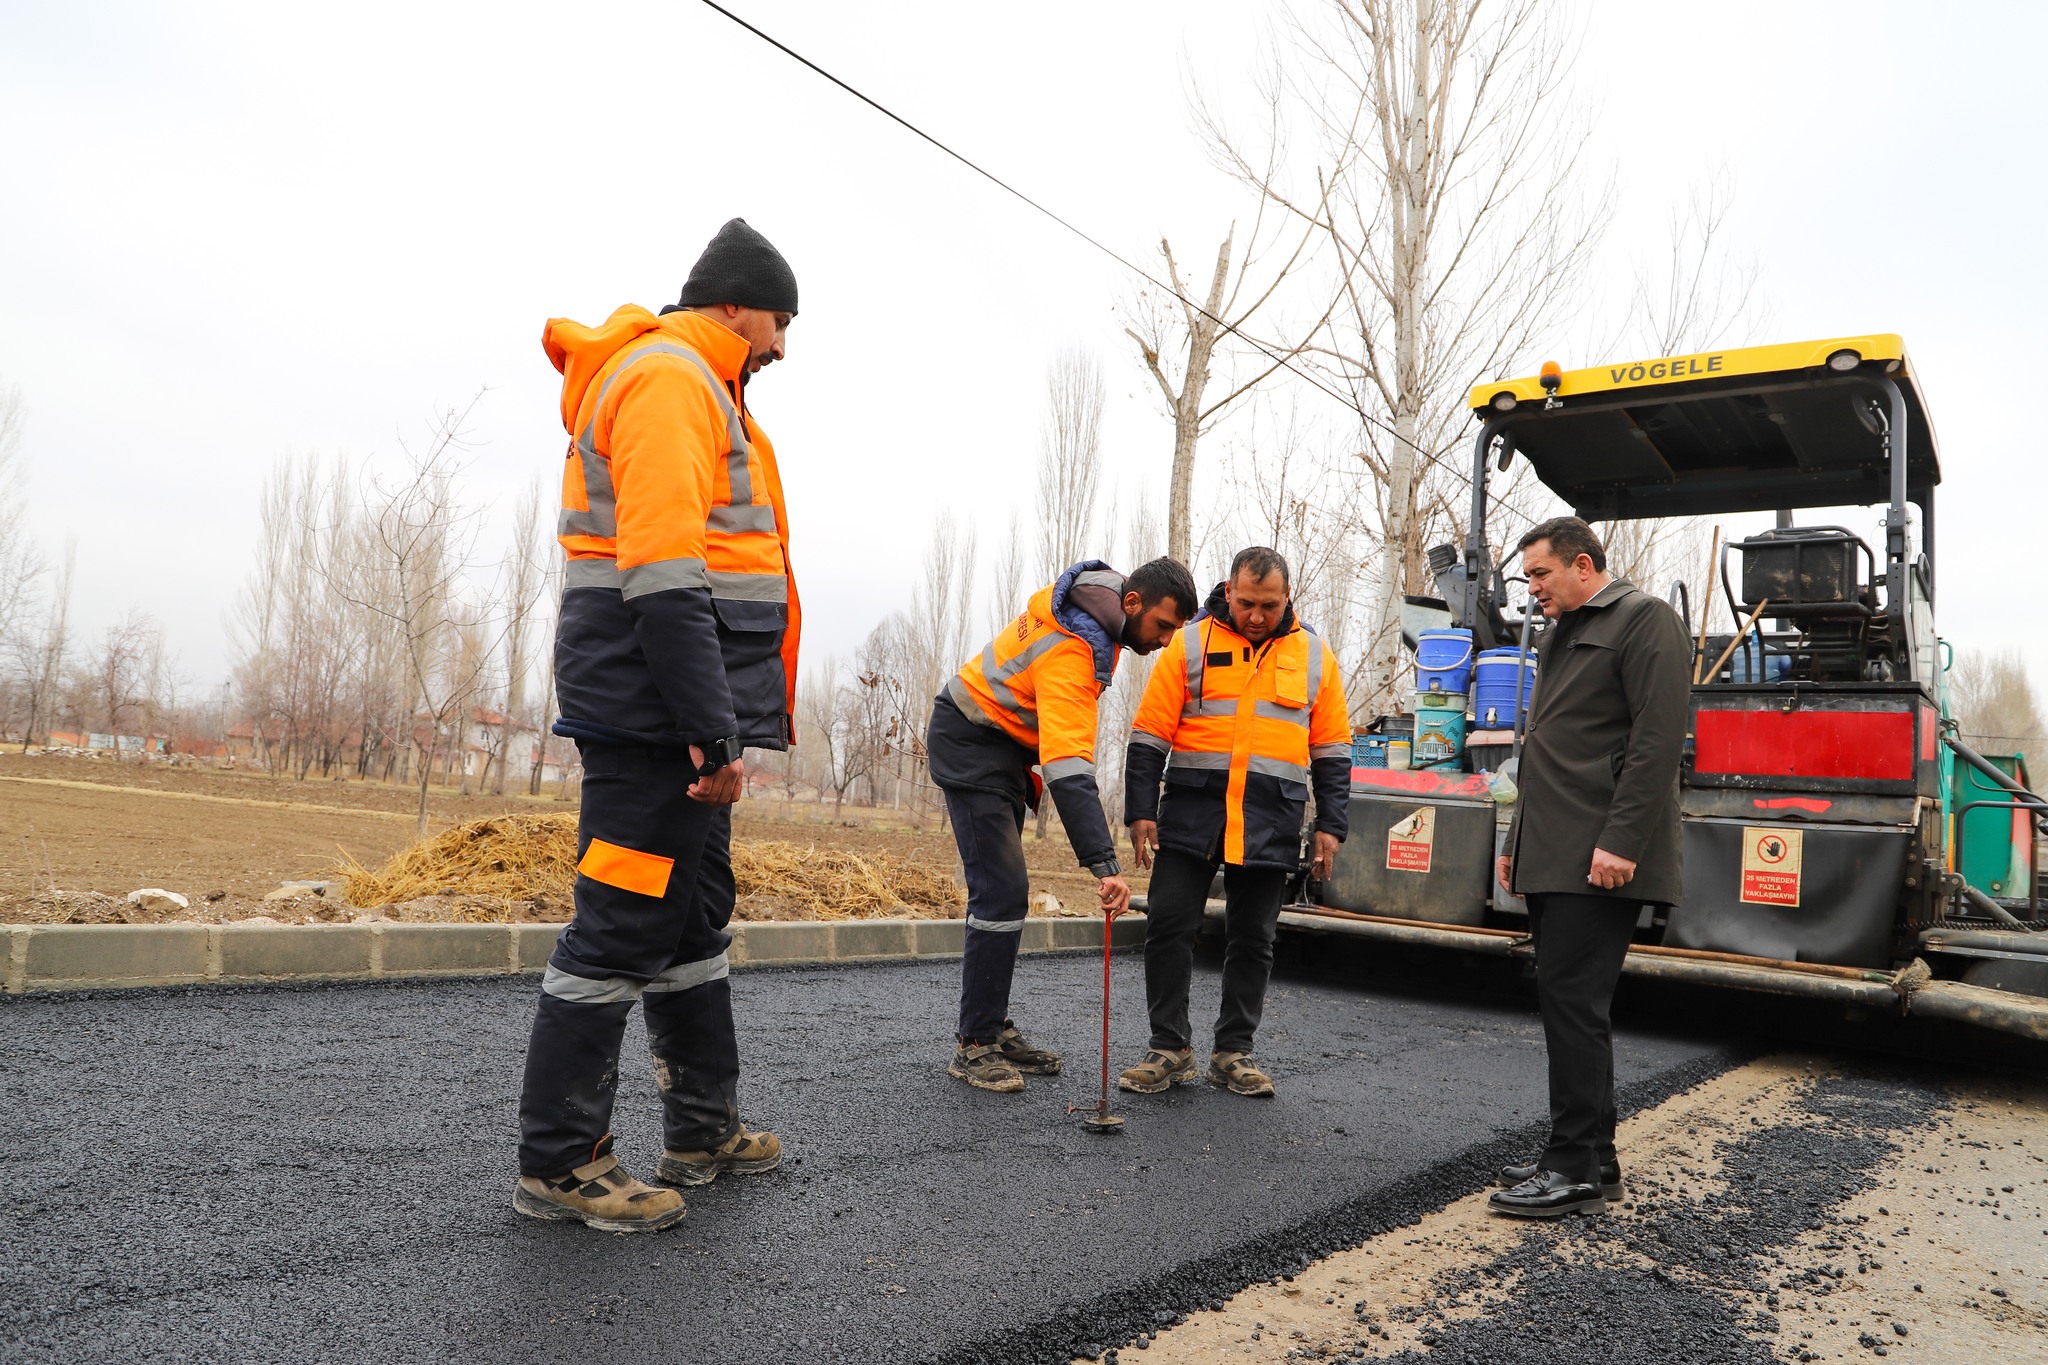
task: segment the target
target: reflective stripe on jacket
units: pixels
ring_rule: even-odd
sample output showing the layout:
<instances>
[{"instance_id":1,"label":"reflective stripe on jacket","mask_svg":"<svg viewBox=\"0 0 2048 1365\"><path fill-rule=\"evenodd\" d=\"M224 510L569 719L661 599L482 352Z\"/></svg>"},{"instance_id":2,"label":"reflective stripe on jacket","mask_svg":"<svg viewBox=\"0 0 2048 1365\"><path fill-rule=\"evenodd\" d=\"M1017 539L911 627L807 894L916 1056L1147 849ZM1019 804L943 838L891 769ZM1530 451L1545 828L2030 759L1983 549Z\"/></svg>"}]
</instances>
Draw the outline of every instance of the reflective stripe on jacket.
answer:
<instances>
[{"instance_id":1,"label":"reflective stripe on jacket","mask_svg":"<svg viewBox=\"0 0 2048 1365\"><path fill-rule=\"evenodd\" d=\"M1161 846L1232 865L1297 867L1305 809L1313 776L1319 829L1342 839L1346 833L1351 752L1348 710L1338 662L1322 638L1294 622L1290 613L1278 634L1254 646L1216 614L1191 621L1162 651L1140 704L1126 758L1126 819L1157 819ZM1160 800L1162 768L1167 790Z\"/></svg>"},{"instance_id":2,"label":"reflective stripe on jacket","mask_svg":"<svg viewBox=\"0 0 2048 1365\"><path fill-rule=\"evenodd\" d=\"M568 558L556 663L564 734L671 744L703 742L737 734L748 745L782 749L790 741L800 614L789 566L787 517L773 448L741 404L739 383L750 352L746 341L709 317L681 310L659 317L628 304L595 329L557 318L544 331L546 351L564 377L561 415L571 438L564 469L559 538Z\"/></svg>"},{"instance_id":3,"label":"reflective stripe on jacket","mask_svg":"<svg viewBox=\"0 0 2048 1365\"><path fill-rule=\"evenodd\" d=\"M1095 745L1100 694L1111 682L1121 648L1090 618L1066 602L1068 591L1079 584L1100 585L1122 595L1124 577L1099 561L1084 561L1032 596L1025 610L1002 630L948 682L945 695L969 721L1001 733L1036 756L1044 782L1054 800L1077 856L1084 866L1097 867L1113 859L1114 850L1095 779ZM933 780L947 785L946 754L932 753Z\"/></svg>"}]
</instances>

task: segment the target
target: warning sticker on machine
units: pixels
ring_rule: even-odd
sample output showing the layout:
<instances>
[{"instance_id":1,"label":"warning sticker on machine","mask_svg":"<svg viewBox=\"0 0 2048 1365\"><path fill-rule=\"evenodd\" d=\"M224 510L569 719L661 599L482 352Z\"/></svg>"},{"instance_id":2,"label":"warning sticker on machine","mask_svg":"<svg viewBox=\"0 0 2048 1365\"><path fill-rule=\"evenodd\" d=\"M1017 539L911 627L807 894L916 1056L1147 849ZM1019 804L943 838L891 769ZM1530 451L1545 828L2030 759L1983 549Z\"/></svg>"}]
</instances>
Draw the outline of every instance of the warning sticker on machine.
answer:
<instances>
[{"instance_id":1,"label":"warning sticker on machine","mask_svg":"<svg viewBox=\"0 0 2048 1365\"><path fill-rule=\"evenodd\" d=\"M1796 906L1800 904L1803 832L1797 829L1744 827L1740 901L1745 903Z\"/></svg>"},{"instance_id":2,"label":"warning sticker on machine","mask_svg":"<svg viewBox=\"0 0 2048 1365\"><path fill-rule=\"evenodd\" d=\"M1396 821L1389 830L1386 868L1393 871L1429 872L1432 866L1435 814L1435 807L1422 807Z\"/></svg>"}]
</instances>

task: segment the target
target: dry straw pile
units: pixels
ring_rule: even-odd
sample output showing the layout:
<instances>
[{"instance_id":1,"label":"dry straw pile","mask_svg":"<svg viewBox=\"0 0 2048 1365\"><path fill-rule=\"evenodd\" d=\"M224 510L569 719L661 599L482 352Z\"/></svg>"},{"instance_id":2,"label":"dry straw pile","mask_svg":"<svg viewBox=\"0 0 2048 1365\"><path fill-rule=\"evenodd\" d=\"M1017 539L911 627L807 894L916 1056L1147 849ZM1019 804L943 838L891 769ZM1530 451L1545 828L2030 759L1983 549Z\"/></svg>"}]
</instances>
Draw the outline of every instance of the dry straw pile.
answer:
<instances>
[{"instance_id":1,"label":"dry straw pile","mask_svg":"<svg viewBox=\"0 0 2048 1365\"><path fill-rule=\"evenodd\" d=\"M496 816L455 826L398 854L376 872L349 859L336 870L351 905L370 908L435 896L478 897L519 903L542 899L552 906L570 905L576 864L576 816L565 814ZM740 901L736 914L741 919L839 919L890 916L952 918L962 914L962 894L950 878L914 862L886 854L860 855L781 842L734 840L731 854Z\"/></svg>"}]
</instances>

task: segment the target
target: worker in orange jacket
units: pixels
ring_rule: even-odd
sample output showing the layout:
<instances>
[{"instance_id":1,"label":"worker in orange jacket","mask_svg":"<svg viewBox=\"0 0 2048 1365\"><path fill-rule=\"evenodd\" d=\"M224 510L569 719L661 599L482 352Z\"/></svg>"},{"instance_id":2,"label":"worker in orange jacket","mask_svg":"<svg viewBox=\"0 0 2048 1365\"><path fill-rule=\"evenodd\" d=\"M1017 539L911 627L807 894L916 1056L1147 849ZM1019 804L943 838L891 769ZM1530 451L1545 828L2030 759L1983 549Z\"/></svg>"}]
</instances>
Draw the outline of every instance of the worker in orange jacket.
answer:
<instances>
[{"instance_id":1,"label":"worker in orange jacket","mask_svg":"<svg viewBox=\"0 0 2048 1365\"><path fill-rule=\"evenodd\" d=\"M624 1027L635 1000L642 1003L665 1122L658 1179L683 1186L776 1167L782 1146L773 1133L751 1131L739 1120L737 1051L726 953L736 893L730 857L730 809L743 791L743 749L789 746L800 619L776 454L746 403L749 378L786 355L786 331L797 310L796 279L782 255L741 218L719 230L693 268L678 303L655 314L628 304L596 328L552 319L543 334L546 352L563 377L561 416L569 435L558 536L567 556L555 662L561 718L554 731L578 741L583 768L574 915L547 964L526 1061L515 1208L534 1217L578 1220L607 1231L656 1231L684 1217L682 1196L631 1178L613 1156L609 1127Z\"/></svg>"},{"instance_id":2,"label":"worker in orange jacket","mask_svg":"<svg viewBox=\"0 0 2048 1365\"><path fill-rule=\"evenodd\" d=\"M1079 863L1097 877L1103 913L1113 917L1128 908L1129 896L1094 776L1099 694L1111 683L1121 648L1148 655L1164 644L1195 610L1198 593L1186 568L1163 557L1144 564L1126 578L1098 559L1075 564L1031 598L1027 608L961 669L935 699L926 740L932 780L943 790L968 888L961 1007L950 1074L980 1089L1013 1093L1024 1089L1023 1073L1058 1074L1061 1058L1026 1041L1009 1015L1010 987L1030 890L1021 837L1026 808L1038 806L1041 785L1050 792Z\"/></svg>"},{"instance_id":3,"label":"worker in orange jacket","mask_svg":"<svg viewBox=\"0 0 2048 1365\"><path fill-rule=\"evenodd\" d=\"M1316 810L1311 868L1323 879L1347 830L1351 752L1348 710L1338 662L1327 644L1293 615L1289 567L1275 550L1257 546L1240 552L1199 615L1167 646L1152 673L1127 747L1124 806L1138 867L1154 866L1147 899L1146 984L1152 1038L1143 1060L1120 1075L1120 1089L1153 1094L1196 1079L1189 1014L1193 943L1218 866L1222 867L1226 904L1222 998L1207 1079L1242 1096L1272 1097L1273 1081L1252 1058L1286 881L1299 870L1306 801L1313 787Z\"/></svg>"}]
</instances>

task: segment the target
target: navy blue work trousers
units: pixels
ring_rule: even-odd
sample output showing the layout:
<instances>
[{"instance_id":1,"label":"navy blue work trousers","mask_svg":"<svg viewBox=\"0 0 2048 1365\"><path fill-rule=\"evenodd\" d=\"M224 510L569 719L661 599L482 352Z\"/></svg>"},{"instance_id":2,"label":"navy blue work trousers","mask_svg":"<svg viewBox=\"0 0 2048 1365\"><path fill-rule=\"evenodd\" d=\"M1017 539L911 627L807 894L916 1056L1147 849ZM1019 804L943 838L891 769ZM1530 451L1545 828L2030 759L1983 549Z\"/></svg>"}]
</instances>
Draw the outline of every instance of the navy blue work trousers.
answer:
<instances>
[{"instance_id":1,"label":"navy blue work trousers","mask_svg":"<svg viewBox=\"0 0 2048 1365\"><path fill-rule=\"evenodd\" d=\"M523 1174L551 1178L588 1162L609 1132L624 1029L635 1000L641 1002L664 1113L664 1146L671 1151L701 1151L721 1144L737 1130L738 1057L730 994L727 926L736 898L730 854L730 808L697 803L686 794L697 773L686 751L585 742L574 918L560 936L545 973L526 1061L520 1112L519 1166Z\"/></svg>"},{"instance_id":2,"label":"navy blue work trousers","mask_svg":"<svg viewBox=\"0 0 2048 1365\"><path fill-rule=\"evenodd\" d=\"M1149 1048L1175 1052L1191 1046L1190 1001L1194 943L1219 864L1162 847L1156 852L1147 894L1146 982L1151 1031ZM1273 965L1277 923L1288 874L1285 869L1226 865L1222 866L1226 903L1226 936L1219 1011L1214 1030L1214 1051L1251 1052Z\"/></svg>"},{"instance_id":3,"label":"navy blue work trousers","mask_svg":"<svg viewBox=\"0 0 2048 1365\"><path fill-rule=\"evenodd\" d=\"M982 790L947 788L944 793L967 885L965 947L957 1039L967 1043L993 1043L1009 1017L1009 998L1021 933L1028 912L1029 880L1021 839L1026 807L1015 798Z\"/></svg>"}]
</instances>

